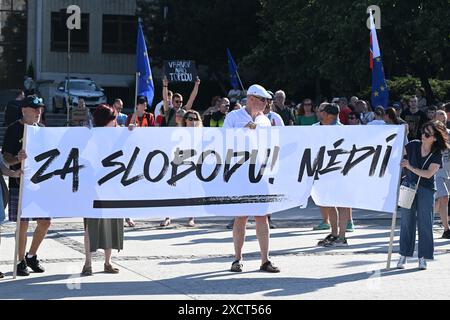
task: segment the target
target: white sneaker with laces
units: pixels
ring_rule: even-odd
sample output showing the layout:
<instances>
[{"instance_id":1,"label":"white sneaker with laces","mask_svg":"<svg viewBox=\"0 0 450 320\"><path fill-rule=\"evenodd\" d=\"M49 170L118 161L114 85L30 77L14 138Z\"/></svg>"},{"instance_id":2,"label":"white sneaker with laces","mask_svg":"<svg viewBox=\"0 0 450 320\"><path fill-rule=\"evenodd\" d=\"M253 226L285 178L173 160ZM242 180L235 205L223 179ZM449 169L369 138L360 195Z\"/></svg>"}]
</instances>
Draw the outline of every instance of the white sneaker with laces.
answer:
<instances>
[{"instance_id":1,"label":"white sneaker with laces","mask_svg":"<svg viewBox=\"0 0 450 320\"><path fill-rule=\"evenodd\" d=\"M427 266L426 259L422 257L420 258L419 259L419 269L422 270L426 270L427 268Z\"/></svg>"},{"instance_id":2,"label":"white sneaker with laces","mask_svg":"<svg viewBox=\"0 0 450 320\"><path fill-rule=\"evenodd\" d=\"M405 267L405 265L407 262L406 256L400 256L400 258L397 264L397 269L404 269Z\"/></svg>"}]
</instances>

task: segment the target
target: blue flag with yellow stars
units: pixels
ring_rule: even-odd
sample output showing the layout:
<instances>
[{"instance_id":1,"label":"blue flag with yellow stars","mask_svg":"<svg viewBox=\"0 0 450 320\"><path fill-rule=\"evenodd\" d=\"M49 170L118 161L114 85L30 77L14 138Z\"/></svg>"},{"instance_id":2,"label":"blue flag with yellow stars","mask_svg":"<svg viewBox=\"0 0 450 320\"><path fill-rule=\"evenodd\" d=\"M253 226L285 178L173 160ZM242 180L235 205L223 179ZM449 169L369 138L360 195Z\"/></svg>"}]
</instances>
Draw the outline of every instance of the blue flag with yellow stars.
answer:
<instances>
[{"instance_id":1,"label":"blue flag with yellow stars","mask_svg":"<svg viewBox=\"0 0 450 320\"><path fill-rule=\"evenodd\" d=\"M139 96L145 96L147 99L149 108L151 106L153 101L154 95L154 88L147 48L142 27L140 19L139 21L138 26L137 48L136 59L137 59L136 70L139 74L138 82L137 84L138 88L137 92Z\"/></svg>"},{"instance_id":2,"label":"blue flag with yellow stars","mask_svg":"<svg viewBox=\"0 0 450 320\"><path fill-rule=\"evenodd\" d=\"M372 81L372 86L371 97L372 107L374 110L377 106L381 106L386 109L388 107L389 97L389 90L385 78L379 45L377 37L376 28L373 19L372 13L370 13L371 30L370 45L371 57Z\"/></svg>"}]
</instances>

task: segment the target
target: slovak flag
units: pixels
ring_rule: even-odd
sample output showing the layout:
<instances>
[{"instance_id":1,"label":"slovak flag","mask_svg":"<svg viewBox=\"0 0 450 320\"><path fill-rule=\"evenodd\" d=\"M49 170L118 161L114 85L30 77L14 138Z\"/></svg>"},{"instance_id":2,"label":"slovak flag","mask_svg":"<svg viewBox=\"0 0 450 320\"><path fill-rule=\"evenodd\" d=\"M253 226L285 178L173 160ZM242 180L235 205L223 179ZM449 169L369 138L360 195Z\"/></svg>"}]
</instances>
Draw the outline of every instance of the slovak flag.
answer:
<instances>
[{"instance_id":1,"label":"slovak flag","mask_svg":"<svg viewBox=\"0 0 450 320\"><path fill-rule=\"evenodd\" d=\"M372 85L371 96L372 108L376 108L378 106L382 106L386 109L388 107L389 95L389 89L385 79L384 71L381 56L380 49L377 37L376 29L373 17L372 12L370 12L370 24L371 28L370 37L370 67L372 71Z\"/></svg>"}]
</instances>

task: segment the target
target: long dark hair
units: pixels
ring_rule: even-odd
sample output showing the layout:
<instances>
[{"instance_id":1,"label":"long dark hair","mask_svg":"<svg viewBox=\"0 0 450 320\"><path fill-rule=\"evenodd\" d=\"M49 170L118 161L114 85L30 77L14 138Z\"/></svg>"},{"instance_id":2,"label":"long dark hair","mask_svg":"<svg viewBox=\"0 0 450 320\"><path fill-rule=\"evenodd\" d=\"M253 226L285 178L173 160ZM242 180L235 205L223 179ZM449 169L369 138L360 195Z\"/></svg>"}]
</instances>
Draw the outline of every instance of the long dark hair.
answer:
<instances>
[{"instance_id":1,"label":"long dark hair","mask_svg":"<svg viewBox=\"0 0 450 320\"><path fill-rule=\"evenodd\" d=\"M387 108L385 113L387 117L391 120L393 124L397 125L401 124L397 116L396 110L394 108L390 107L391 108Z\"/></svg>"},{"instance_id":2,"label":"long dark hair","mask_svg":"<svg viewBox=\"0 0 450 320\"><path fill-rule=\"evenodd\" d=\"M426 123L422 126L422 133L426 128L430 128L434 131L434 136L436 139L432 146L432 150L433 152L438 150L441 151L445 151L445 150L450 148L447 129L443 123L437 120L433 120Z\"/></svg>"}]
</instances>

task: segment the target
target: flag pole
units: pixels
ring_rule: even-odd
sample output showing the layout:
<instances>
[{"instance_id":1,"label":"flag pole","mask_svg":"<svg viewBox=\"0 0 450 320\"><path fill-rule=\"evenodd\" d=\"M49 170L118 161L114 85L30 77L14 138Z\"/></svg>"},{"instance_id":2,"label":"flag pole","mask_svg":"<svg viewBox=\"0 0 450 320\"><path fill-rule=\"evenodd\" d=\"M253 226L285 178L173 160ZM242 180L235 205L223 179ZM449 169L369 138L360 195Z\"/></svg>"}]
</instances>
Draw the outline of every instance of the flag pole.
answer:
<instances>
[{"instance_id":1,"label":"flag pole","mask_svg":"<svg viewBox=\"0 0 450 320\"><path fill-rule=\"evenodd\" d=\"M387 261L386 270L390 270L391 259L393 250L393 243L395 232L396 223L398 208L399 191L401 182L401 171L400 173L397 187L396 204L395 210L392 217L391 227L390 238L388 253L388 257ZM405 138L406 134L406 125L403 125L404 129L404 133L403 138Z\"/></svg>"},{"instance_id":2,"label":"flag pole","mask_svg":"<svg viewBox=\"0 0 450 320\"><path fill-rule=\"evenodd\" d=\"M236 69L236 74L240 84L243 91L245 91L244 87L240 78L239 74L237 70L237 67Z\"/></svg>"},{"instance_id":3,"label":"flag pole","mask_svg":"<svg viewBox=\"0 0 450 320\"><path fill-rule=\"evenodd\" d=\"M18 250L21 224L22 208L22 203L24 183L24 172L26 158L21 163L21 168L22 172L20 176L20 184L19 193L18 208L16 222L15 246L13 264L13 279L16 279L17 275ZM26 151L27 139L27 126L25 123L24 127L23 144L22 149Z\"/></svg>"},{"instance_id":4,"label":"flag pole","mask_svg":"<svg viewBox=\"0 0 450 320\"><path fill-rule=\"evenodd\" d=\"M137 117L136 113L137 111L137 107L138 91L139 93L138 88L139 82L140 72L136 72L135 79L135 100L134 109L134 113L132 117L133 119L134 117L134 121L130 121L130 123L134 123L135 126L137 121Z\"/></svg>"},{"instance_id":5,"label":"flag pole","mask_svg":"<svg viewBox=\"0 0 450 320\"><path fill-rule=\"evenodd\" d=\"M133 121L129 121L135 125L136 125L137 119L136 120L137 103L139 87L139 82L140 72L137 71L135 74L135 98L134 103L135 101L134 108L134 112L132 118L132 120L134 119L134 121ZM140 31L142 19L139 16L138 21L138 28ZM137 58L138 51L136 54L136 60ZM139 35L138 36L139 38Z\"/></svg>"}]
</instances>

